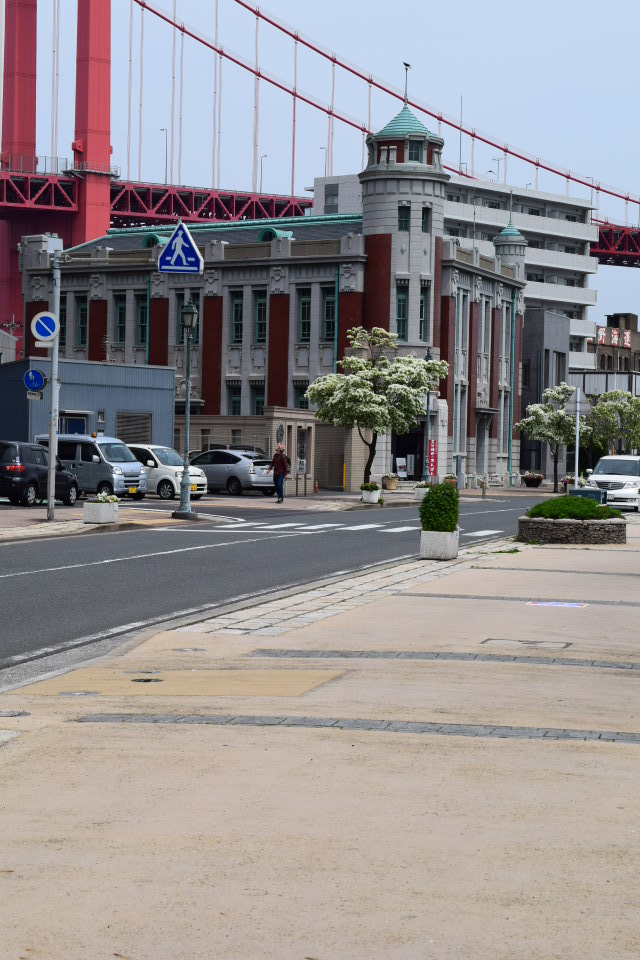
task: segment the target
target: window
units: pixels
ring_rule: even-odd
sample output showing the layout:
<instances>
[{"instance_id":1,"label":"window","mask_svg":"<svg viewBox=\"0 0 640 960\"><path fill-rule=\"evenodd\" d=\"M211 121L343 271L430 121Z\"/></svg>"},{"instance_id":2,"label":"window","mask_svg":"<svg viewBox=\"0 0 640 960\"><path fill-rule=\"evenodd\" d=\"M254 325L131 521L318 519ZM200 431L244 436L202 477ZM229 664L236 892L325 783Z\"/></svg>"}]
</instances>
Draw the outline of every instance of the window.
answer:
<instances>
[{"instance_id":1,"label":"window","mask_svg":"<svg viewBox=\"0 0 640 960\"><path fill-rule=\"evenodd\" d=\"M177 344L184 344L184 334L185 332L182 315L182 311L185 301L186 290L176 290L177 329ZM190 299L194 304L197 311L197 316L195 325L192 331L192 343L196 344L199 343L200 305L200 294L198 290L197 292L191 292L187 298L187 303Z\"/></svg>"},{"instance_id":2,"label":"window","mask_svg":"<svg viewBox=\"0 0 640 960\"><path fill-rule=\"evenodd\" d=\"M309 405L307 397L305 396L308 384L299 384L294 386L294 404L297 409L308 409Z\"/></svg>"},{"instance_id":3,"label":"window","mask_svg":"<svg viewBox=\"0 0 640 960\"><path fill-rule=\"evenodd\" d=\"M530 366L531 368L530 360L522 360L522 387L527 389L530 385Z\"/></svg>"},{"instance_id":4,"label":"window","mask_svg":"<svg viewBox=\"0 0 640 960\"><path fill-rule=\"evenodd\" d=\"M333 213L338 213L339 203L339 185L336 183L325 183L325 206L324 211L326 214Z\"/></svg>"},{"instance_id":5,"label":"window","mask_svg":"<svg viewBox=\"0 0 640 960\"><path fill-rule=\"evenodd\" d=\"M231 294L231 339L232 343L242 343L243 337L243 291L233 291Z\"/></svg>"},{"instance_id":6,"label":"window","mask_svg":"<svg viewBox=\"0 0 640 960\"><path fill-rule=\"evenodd\" d=\"M396 331L399 340L406 341L408 338L408 290L405 288L397 288L396 293Z\"/></svg>"},{"instance_id":7,"label":"window","mask_svg":"<svg viewBox=\"0 0 640 960\"><path fill-rule=\"evenodd\" d=\"M543 249L544 247L543 242L536 240L528 240L528 245L529 249Z\"/></svg>"},{"instance_id":8,"label":"window","mask_svg":"<svg viewBox=\"0 0 640 960\"><path fill-rule=\"evenodd\" d=\"M126 336L126 293L116 293L114 296L114 343L117 345L124 345Z\"/></svg>"},{"instance_id":9,"label":"window","mask_svg":"<svg viewBox=\"0 0 640 960\"><path fill-rule=\"evenodd\" d=\"M422 163L423 151L423 146L421 142L413 140L409 142L409 162L413 162Z\"/></svg>"},{"instance_id":10,"label":"window","mask_svg":"<svg viewBox=\"0 0 640 960\"><path fill-rule=\"evenodd\" d=\"M462 202L462 198L460 195L452 193L447 193L447 201L454 202Z\"/></svg>"},{"instance_id":11,"label":"window","mask_svg":"<svg viewBox=\"0 0 640 960\"><path fill-rule=\"evenodd\" d=\"M334 289L327 289L322 291L322 340L333 342L335 337L336 328L335 327L335 293Z\"/></svg>"},{"instance_id":12,"label":"window","mask_svg":"<svg viewBox=\"0 0 640 960\"><path fill-rule=\"evenodd\" d=\"M256 384L251 386L251 406L252 414L256 416L262 416L264 412L265 398L265 388L263 383L261 384Z\"/></svg>"},{"instance_id":13,"label":"window","mask_svg":"<svg viewBox=\"0 0 640 960\"><path fill-rule=\"evenodd\" d=\"M429 330L428 317L429 303L428 299L429 295L429 287L423 284L420 291L420 339L423 341L429 341Z\"/></svg>"},{"instance_id":14,"label":"window","mask_svg":"<svg viewBox=\"0 0 640 960\"><path fill-rule=\"evenodd\" d=\"M488 200L486 204L487 208L494 209L502 209L502 203L499 201L492 200Z\"/></svg>"},{"instance_id":15,"label":"window","mask_svg":"<svg viewBox=\"0 0 640 960\"><path fill-rule=\"evenodd\" d=\"M529 207L527 211L529 215L536 216L540 216L541 214L541 210L537 208L535 208Z\"/></svg>"},{"instance_id":16,"label":"window","mask_svg":"<svg viewBox=\"0 0 640 960\"><path fill-rule=\"evenodd\" d=\"M77 296L75 301L76 315L76 347L86 347L87 343L88 311L87 300L87 296Z\"/></svg>"},{"instance_id":17,"label":"window","mask_svg":"<svg viewBox=\"0 0 640 960\"><path fill-rule=\"evenodd\" d=\"M526 278L528 282L544 282L544 275L540 273L528 272L527 271Z\"/></svg>"},{"instance_id":18,"label":"window","mask_svg":"<svg viewBox=\"0 0 640 960\"><path fill-rule=\"evenodd\" d=\"M554 385L558 385L565 380L566 372L566 357L564 353L556 352L554 350L554 360L555 370L554 372L555 376Z\"/></svg>"},{"instance_id":19,"label":"window","mask_svg":"<svg viewBox=\"0 0 640 960\"><path fill-rule=\"evenodd\" d=\"M211 429L201 429L200 434L201 439L200 442L201 446L201 450L205 451L208 450L211 444Z\"/></svg>"},{"instance_id":20,"label":"window","mask_svg":"<svg viewBox=\"0 0 640 960\"><path fill-rule=\"evenodd\" d=\"M403 232L409 232L410 228L410 205L400 205L398 208L398 231Z\"/></svg>"},{"instance_id":21,"label":"window","mask_svg":"<svg viewBox=\"0 0 640 960\"><path fill-rule=\"evenodd\" d=\"M423 207L421 217L421 227L423 233L428 233L430 229L430 212L431 212L429 207Z\"/></svg>"},{"instance_id":22,"label":"window","mask_svg":"<svg viewBox=\"0 0 640 960\"><path fill-rule=\"evenodd\" d=\"M310 342L311 313L311 290L306 288L298 291L298 343L306 343Z\"/></svg>"},{"instance_id":23,"label":"window","mask_svg":"<svg viewBox=\"0 0 640 960\"><path fill-rule=\"evenodd\" d=\"M241 386L232 385L227 387L228 399L228 415L233 416L239 416L241 412Z\"/></svg>"},{"instance_id":24,"label":"window","mask_svg":"<svg viewBox=\"0 0 640 960\"><path fill-rule=\"evenodd\" d=\"M135 340L137 346L146 346L148 334L148 301L146 293L135 293L135 300L136 335Z\"/></svg>"},{"instance_id":25,"label":"window","mask_svg":"<svg viewBox=\"0 0 640 960\"><path fill-rule=\"evenodd\" d=\"M66 295L61 295L60 299L59 314L59 322L60 326L59 333L59 348L63 349L66 345L67 312L67 300Z\"/></svg>"},{"instance_id":26,"label":"window","mask_svg":"<svg viewBox=\"0 0 640 960\"><path fill-rule=\"evenodd\" d=\"M578 217L576 215L570 214L566 214L565 217L566 220L572 222L576 222L578 221Z\"/></svg>"},{"instance_id":27,"label":"window","mask_svg":"<svg viewBox=\"0 0 640 960\"><path fill-rule=\"evenodd\" d=\"M260 291L255 293L254 298L254 344L262 344L266 343L267 331L267 302L266 291Z\"/></svg>"}]
</instances>

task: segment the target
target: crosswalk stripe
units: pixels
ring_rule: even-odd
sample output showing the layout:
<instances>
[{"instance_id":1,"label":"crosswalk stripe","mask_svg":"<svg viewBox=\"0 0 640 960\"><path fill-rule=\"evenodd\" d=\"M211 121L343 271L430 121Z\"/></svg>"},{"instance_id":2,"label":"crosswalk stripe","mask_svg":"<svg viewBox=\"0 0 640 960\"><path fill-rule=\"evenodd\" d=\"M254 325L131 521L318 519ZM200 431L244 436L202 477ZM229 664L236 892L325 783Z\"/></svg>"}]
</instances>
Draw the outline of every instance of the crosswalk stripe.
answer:
<instances>
[{"instance_id":1,"label":"crosswalk stripe","mask_svg":"<svg viewBox=\"0 0 640 960\"><path fill-rule=\"evenodd\" d=\"M380 531L382 532L387 533L405 532L406 531L419 530L421 526L417 525L406 526L402 526L394 528L386 528Z\"/></svg>"},{"instance_id":2,"label":"crosswalk stripe","mask_svg":"<svg viewBox=\"0 0 640 960\"><path fill-rule=\"evenodd\" d=\"M501 533L504 531L498 530L480 530L482 531L476 531L463 534L469 537L481 537Z\"/></svg>"},{"instance_id":3,"label":"crosswalk stripe","mask_svg":"<svg viewBox=\"0 0 640 960\"><path fill-rule=\"evenodd\" d=\"M383 524L375 523L370 524L364 524L349 526L345 526L340 529L344 530L349 531L354 531L379 528L383 526Z\"/></svg>"}]
</instances>

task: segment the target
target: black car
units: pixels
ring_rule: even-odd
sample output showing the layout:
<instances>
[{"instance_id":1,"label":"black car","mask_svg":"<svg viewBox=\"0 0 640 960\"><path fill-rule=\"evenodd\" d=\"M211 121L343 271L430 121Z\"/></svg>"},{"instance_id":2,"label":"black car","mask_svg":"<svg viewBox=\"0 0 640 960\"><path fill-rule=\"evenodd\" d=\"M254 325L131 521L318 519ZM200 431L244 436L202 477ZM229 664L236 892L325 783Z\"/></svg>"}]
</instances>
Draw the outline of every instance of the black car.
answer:
<instances>
[{"instance_id":1,"label":"black car","mask_svg":"<svg viewBox=\"0 0 640 960\"><path fill-rule=\"evenodd\" d=\"M0 441L0 497L8 497L12 504L19 505L33 506L36 502L47 498L48 474L48 450L44 447L36 444L8 441ZM62 466L61 462L56 457L55 484L55 497L71 507L75 504L78 496L78 486L76 477Z\"/></svg>"}]
</instances>

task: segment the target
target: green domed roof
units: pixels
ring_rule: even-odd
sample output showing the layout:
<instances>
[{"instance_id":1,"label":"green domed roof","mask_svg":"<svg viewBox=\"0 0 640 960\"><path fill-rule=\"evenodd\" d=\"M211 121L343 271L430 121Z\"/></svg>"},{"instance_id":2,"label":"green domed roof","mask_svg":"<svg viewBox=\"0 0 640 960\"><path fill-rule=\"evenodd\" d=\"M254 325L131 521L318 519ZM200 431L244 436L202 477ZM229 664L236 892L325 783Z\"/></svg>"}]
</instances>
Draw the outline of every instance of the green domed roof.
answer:
<instances>
[{"instance_id":1,"label":"green domed roof","mask_svg":"<svg viewBox=\"0 0 640 960\"><path fill-rule=\"evenodd\" d=\"M433 136L430 132L418 119L405 104L402 110L380 131L374 135L376 140L383 138L401 138L411 134L420 134L429 137Z\"/></svg>"},{"instance_id":2,"label":"green domed roof","mask_svg":"<svg viewBox=\"0 0 640 960\"><path fill-rule=\"evenodd\" d=\"M525 241L524 237L513 224L511 218L510 219L508 224L494 239L494 243L497 241L511 241L516 240Z\"/></svg>"}]
</instances>

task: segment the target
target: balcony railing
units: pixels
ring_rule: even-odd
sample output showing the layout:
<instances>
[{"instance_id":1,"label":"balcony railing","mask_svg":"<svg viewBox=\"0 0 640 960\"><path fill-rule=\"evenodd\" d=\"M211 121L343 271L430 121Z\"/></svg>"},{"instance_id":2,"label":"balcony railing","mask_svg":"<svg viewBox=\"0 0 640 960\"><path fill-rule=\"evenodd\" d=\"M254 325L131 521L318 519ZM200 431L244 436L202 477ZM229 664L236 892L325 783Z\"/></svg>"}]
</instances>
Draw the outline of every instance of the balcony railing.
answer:
<instances>
[{"instance_id":1,"label":"balcony railing","mask_svg":"<svg viewBox=\"0 0 640 960\"><path fill-rule=\"evenodd\" d=\"M51 176L68 176L76 173L93 172L108 175L117 179L120 175L120 168L111 164L91 163L87 161L77 161L72 159L39 155L4 153L0 159L0 170L17 174Z\"/></svg>"}]
</instances>

